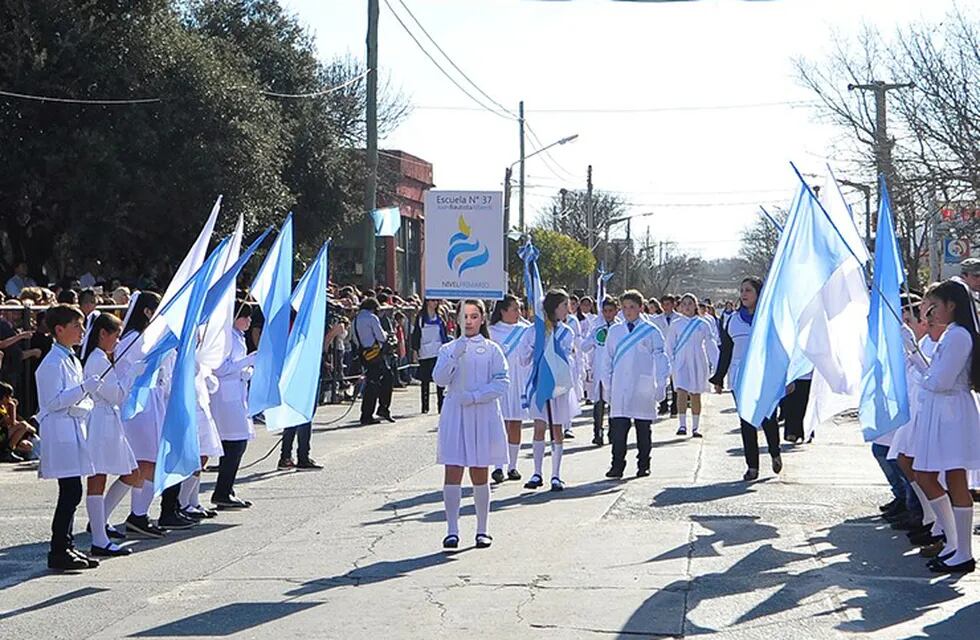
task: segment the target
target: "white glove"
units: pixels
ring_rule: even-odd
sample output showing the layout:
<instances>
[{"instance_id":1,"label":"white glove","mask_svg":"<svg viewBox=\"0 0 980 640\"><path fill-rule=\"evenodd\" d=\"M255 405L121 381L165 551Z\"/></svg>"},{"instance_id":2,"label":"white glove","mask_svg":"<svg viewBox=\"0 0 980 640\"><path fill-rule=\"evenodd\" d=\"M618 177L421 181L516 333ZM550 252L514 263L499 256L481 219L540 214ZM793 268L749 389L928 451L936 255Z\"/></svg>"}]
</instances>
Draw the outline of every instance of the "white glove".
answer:
<instances>
[{"instance_id":1,"label":"white glove","mask_svg":"<svg viewBox=\"0 0 980 640\"><path fill-rule=\"evenodd\" d=\"M219 382L217 378L212 375L207 375L205 379L206 386L209 394L213 394L217 392L219 387Z\"/></svg>"},{"instance_id":2,"label":"white glove","mask_svg":"<svg viewBox=\"0 0 980 640\"><path fill-rule=\"evenodd\" d=\"M465 353L467 346L467 341L463 339L458 339L454 347L453 354L457 358L461 356Z\"/></svg>"},{"instance_id":3,"label":"white glove","mask_svg":"<svg viewBox=\"0 0 980 640\"><path fill-rule=\"evenodd\" d=\"M99 377L95 376L90 376L83 381L81 385L84 391L88 394L94 394L100 389L102 385L102 381Z\"/></svg>"},{"instance_id":4,"label":"white glove","mask_svg":"<svg viewBox=\"0 0 980 640\"><path fill-rule=\"evenodd\" d=\"M253 367L247 367L242 370L241 375L241 380L246 382L250 381L253 375L254 369Z\"/></svg>"}]
</instances>

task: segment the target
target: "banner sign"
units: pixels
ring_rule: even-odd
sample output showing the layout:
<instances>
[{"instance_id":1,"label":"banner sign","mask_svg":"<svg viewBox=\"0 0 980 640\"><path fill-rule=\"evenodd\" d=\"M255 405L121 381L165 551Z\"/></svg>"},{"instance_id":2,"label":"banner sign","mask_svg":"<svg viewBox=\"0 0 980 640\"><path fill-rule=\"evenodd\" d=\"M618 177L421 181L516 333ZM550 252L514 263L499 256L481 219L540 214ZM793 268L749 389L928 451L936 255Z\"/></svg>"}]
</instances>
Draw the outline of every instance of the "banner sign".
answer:
<instances>
[{"instance_id":1,"label":"banner sign","mask_svg":"<svg viewBox=\"0 0 980 640\"><path fill-rule=\"evenodd\" d=\"M943 241L944 262L947 264L957 264L970 257L971 251L970 243L970 238L948 238Z\"/></svg>"},{"instance_id":2,"label":"banner sign","mask_svg":"<svg viewBox=\"0 0 980 640\"><path fill-rule=\"evenodd\" d=\"M425 196L425 298L458 299L502 299L506 290L506 273L504 267L504 224L501 192L469 191L428 191Z\"/></svg>"}]
</instances>

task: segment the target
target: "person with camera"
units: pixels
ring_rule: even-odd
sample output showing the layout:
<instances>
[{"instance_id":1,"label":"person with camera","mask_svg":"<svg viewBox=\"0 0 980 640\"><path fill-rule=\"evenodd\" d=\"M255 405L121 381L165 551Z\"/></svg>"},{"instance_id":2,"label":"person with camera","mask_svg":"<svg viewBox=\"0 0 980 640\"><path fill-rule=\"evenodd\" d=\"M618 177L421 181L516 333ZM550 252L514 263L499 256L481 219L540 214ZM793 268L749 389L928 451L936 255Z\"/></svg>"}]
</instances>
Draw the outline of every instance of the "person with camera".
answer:
<instances>
[{"instance_id":1,"label":"person with camera","mask_svg":"<svg viewBox=\"0 0 980 640\"><path fill-rule=\"evenodd\" d=\"M357 342L360 359L364 368L365 382L362 401L360 421L361 425L378 424L383 419L391 423L395 421L390 412L394 378L386 356L391 349L391 342L389 336L383 329L378 315L379 301L373 297L368 297L362 302L354 323L354 337ZM376 407L378 418L374 417Z\"/></svg>"}]
</instances>

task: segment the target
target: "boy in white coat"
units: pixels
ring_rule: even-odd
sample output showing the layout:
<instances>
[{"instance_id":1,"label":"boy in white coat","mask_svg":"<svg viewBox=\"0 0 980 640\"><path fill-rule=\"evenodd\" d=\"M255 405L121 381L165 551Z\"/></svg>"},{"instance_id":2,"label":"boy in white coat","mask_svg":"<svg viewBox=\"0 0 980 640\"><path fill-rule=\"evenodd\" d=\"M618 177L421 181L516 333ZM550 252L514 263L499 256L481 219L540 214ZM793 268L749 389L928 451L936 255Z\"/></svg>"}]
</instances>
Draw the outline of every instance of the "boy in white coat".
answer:
<instances>
[{"instance_id":1,"label":"boy in white coat","mask_svg":"<svg viewBox=\"0 0 980 640\"><path fill-rule=\"evenodd\" d=\"M609 328L605 346L607 353L604 363L604 381L609 391L610 421L610 439L612 447L612 462L606 478L622 478L625 466L627 436L631 425L635 426L637 434L637 478L650 474L651 426L658 413L658 405L666 392L666 379L669 373L669 363L664 350L665 341L662 333L653 322L641 317L643 299L639 291L629 290L620 297L624 321L613 325Z\"/></svg>"},{"instance_id":2,"label":"boy in white coat","mask_svg":"<svg viewBox=\"0 0 980 640\"><path fill-rule=\"evenodd\" d=\"M601 310L602 316L594 321L592 330L588 339L583 341L583 353L591 358L591 369L593 373L593 387L590 393L593 403L593 423L594 431L593 444L600 446L604 445L603 434L603 425L609 393L607 387L602 378L608 353L605 346L608 335L609 328L618 321L618 303L615 298L608 296L601 303Z\"/></svg>"},{"instance_id":3,"label":"boy in white coat","mask_svg":"<svg viewBox=\"0 0 980 640\"><path fill-rule=\"evenodd\" d=\"M90 396L100 388L102 381L97 377L84 378L81 364L72 349L80 344L84 330L84 317L77 307L58 304L47 311L46 320L54 335L54 345L38 367L35 375L37 384L39 408L38 415L43 441L39 474L41 478L58 480L59 490L57 504L53 518L48 567L57 570L74 570L98 567L99 563L76 550L73 544L72 528L75 512L82 499L82 477L94 475L95 469L86 447L86 419L94 404Z\"/></svg>"}]
</instances>

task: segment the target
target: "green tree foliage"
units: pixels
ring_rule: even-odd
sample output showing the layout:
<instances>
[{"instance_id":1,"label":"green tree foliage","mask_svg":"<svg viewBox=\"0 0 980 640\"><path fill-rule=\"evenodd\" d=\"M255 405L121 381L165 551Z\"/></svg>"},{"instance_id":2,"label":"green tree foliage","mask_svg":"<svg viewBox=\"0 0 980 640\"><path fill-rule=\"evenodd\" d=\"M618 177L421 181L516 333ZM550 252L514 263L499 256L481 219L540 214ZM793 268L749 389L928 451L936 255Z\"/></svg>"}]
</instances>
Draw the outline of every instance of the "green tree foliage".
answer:
<instances>
[{"instance_id":1,"label":"green tree foliage","mask_svg":"<svg viewBox=\"0 0 980 640\"><path fill-rule=\"evenodd\" d=\"M271 0L113 0L0 0L0 88L23 93L83 99L159 97L161 101L134 105L82 105L0 98L0 220L16 259L26 258L36 274L45 263L70 269L89 256L103 260L110 272L134 276L149 272L165 276L193 238L217 194L224 194L223 223L230 226L234 214L243 213L249 233L280 220L289 209L296 213L297 237L308 251L361 213L361 164L353 150L362 136L363 80L334 93L311 99L278 98L262 92L313 93L355 78L362 72L351 59L321 63L304 28ZM405 111L398 98L382 116L391 127Z\"/></svg>"},{"instance_id":2,"label":"green tree foliage","mask_svg":"<svg viewBox=\"0 0 980 640\"><path fill-rule=\"evenodd\" d=\"M545 228L535 228L530 231L534 243L541 253L538 263L543 285L547 288L554 287L563 287L568 289L584 285L596 268L596 262L588 248L567 235ZM517 254L517 243L510 242L510 285L512 291L523 291L523 264Z\"/></svg>"}]
</instances>

